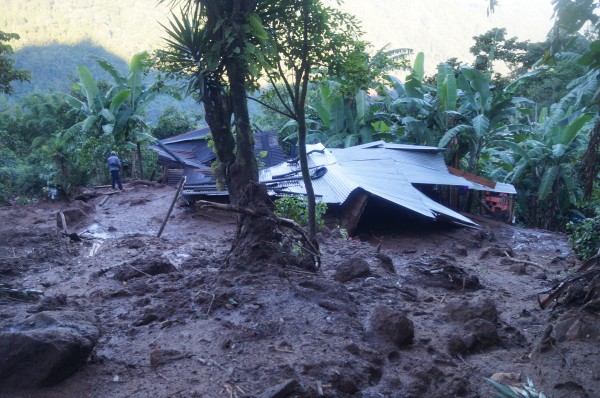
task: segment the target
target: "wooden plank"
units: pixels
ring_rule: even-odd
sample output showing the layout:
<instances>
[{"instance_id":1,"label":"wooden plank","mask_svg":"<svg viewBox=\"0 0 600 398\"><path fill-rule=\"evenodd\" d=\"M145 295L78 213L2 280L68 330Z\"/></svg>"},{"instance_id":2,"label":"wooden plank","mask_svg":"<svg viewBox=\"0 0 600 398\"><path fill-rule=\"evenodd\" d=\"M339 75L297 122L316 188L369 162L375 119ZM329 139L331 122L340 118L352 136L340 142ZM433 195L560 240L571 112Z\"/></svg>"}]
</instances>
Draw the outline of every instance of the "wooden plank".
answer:
<instances>
[{"instance_id":1,"label":"wooden plank","mask_svg":"<svg viewBox=\"0 0 600 398\"><path fill-rule=\"evenodd\" d=\"M496 182L474 174L454 168L450 166L447 166L450 173L457 176L462 177L468 180L482 185L491 188L495 188Z\"/></svg>"}]
</instances>

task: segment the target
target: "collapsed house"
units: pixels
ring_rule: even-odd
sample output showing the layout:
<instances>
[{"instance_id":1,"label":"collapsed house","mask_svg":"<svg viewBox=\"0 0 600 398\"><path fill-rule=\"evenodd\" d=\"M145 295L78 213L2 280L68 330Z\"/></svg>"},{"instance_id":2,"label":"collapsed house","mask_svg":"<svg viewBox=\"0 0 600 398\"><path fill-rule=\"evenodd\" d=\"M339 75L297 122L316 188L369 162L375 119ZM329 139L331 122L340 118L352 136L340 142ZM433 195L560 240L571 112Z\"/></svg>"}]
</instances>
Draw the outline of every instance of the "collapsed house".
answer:
<instances>
[{"instance_id":1,"label":"collapsed house","mask_svg":"<svg viewBox=\"0 0 600 398\"><path fill-rule=\"evenodd\" d=\"M203 187L210 193L222 195L227 195L227 192L218 190L214 180L211 165L217 156L209 145L210 129L206 127L157 141L157 145L150 146L158 155L158 163L163 167L163 181L170 185L176 185L184 175L186 179L183 194L194 195L196 187ZM278 140L277 132L254 132L255 145L254 150L261 168L271 166L284 161L285 157Z\"/></svg>"},{"instance_id":2,"label":"collapsed house","mask_svg":"<svg viewBox=\"0 0 600 398\"><path fill-rule=\"evenodd\" d=\"M343 149L327 149L321 144L307 145L309 167L311 171L313 187L318 199L328 204L340 207L340 226L351 232L356 228L369 200L375 198L380 199L430 220L441 220L461 225L470 226L476 225L472 220L434 200L440 186L455 187L459 190L465 191L469 190L498 192L509 196L516 193L513 185L496 183L480 178L467 179L463 176L451 174L445 163L442 149L435 147L387 143L380 141ZM306 194L299 164L297 160L286 162L264 169L260 173L260 181L266 184L272 195Z\"/></svg>"},{"instance_id":3,"label":"collapsed house","mask_svg":"<svg viewBox=\"0 0 600 398\"><path fill-rule=\"evenodd\" d=\"M380 141L342 149L330 149L321 144L307 145L308 161L314 190L318 200L337 210L340 226L352 233L368 208L366 204L371 203L370 208L390 206L402 209L406 214L434 221L443 221L465 226L477 226L471 219L440 203L442 189L451 188L451 192L479 191L486 196L482 203L496 217L501 210L508 220L512 220L513 195L517 193L512 185L495 182L467 173L446 166L442 149L435 147L387 143ZM163 165L165 177L171 184L176 184L185 174L186 182L182 190L182 195L189 198L227 196L227 191L217 185L212 175L210 165L216 158L206 139L210 129L205 128L162 140L153 149L159 153L159 164ZM259 172L259 181L265 184L271 196L306 195L298 159L286 160L275 133L255 133L255 152L262 166Z\"/></svg>"}]
</instances>

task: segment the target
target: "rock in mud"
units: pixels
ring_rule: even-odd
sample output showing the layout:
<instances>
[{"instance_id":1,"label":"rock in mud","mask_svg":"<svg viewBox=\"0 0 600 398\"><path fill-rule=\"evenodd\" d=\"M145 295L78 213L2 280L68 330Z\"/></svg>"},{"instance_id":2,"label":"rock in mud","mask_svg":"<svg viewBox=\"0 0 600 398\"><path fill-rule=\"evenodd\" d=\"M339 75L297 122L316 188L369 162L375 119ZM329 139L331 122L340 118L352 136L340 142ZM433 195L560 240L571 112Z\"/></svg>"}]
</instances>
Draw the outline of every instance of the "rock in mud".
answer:
<instances>
[{"instance_id":1,"label":"rock in mud","mask_svg":"<svg viewBox=\"0 0 600 398\"><path fill-rule=\"evenodd\" d=\"M370 267L368 263L364 258L358 257L353 257L343 263L337 268L333 277L334 280L344 283L357 278L369 276L371 272Z\"/></svg>"},{"instance_id":2,"label":"rock in mud","mask_svg":"<svg viewBox=\"0 0 600 398\"><path fill-rule=\"evenodd\" d=\"M407 316L400 312L391 309L385 306L376 306L373 311L370 318L370 324L369 331L382 340L393 343L400 347L412 343L414 336L414 324Z\"/></svg>"},{"instance_id":3,"label":"rock in mud","mask_svg":"<svg viewBox=\"0 0 600 398\"><path fill-rule=\"evenodd\" d=\"M11 388L34 388L54 385L62 381L70 376L83 366L96 343L100 334L96 318L89 314L72 311L46 311L33 315L6 331L0 332L0 385Z\"/></svg>"},{"instance_id":4,"label":"rock in mud","mask_svg":"<svg viewBox=\"0 0 600 398\"><path fill-rule=\"evenodd\" d=\"M482 319L474 319L469 321L464 325L464 329L449 338L448 343L448 352L452 355L460 354L461 355L468 353L482 350L495 345L498 342L499 338L497 329L495 325L489 321Z\"/></svg>"},{"instance_id":5,"label":"rock in mud","mask_svg":"<svg viewBox=\"0 0 600 398\"><path fill-rule=\"evenodd\" d=\"M600 316L596 314L575 309L566 312L557 320L554 326L553 334L556 341L560 342L564 341L585 340L598 341L600 338Z\"/></svg>"},{"instance_id":6,"label":"rock in mud","mask_svg":"<svg viewBox=\"0 0 600 398\"><path fill-rule=\"evenodd\" d=\"M476 298L472 300L463 300L459 299L448 302L445 309L448 317L452 320L458 322L465 322L470 320L479 318L487 320L493 323L497 322L498 318L498 312L494 301L488 298Z\"/></svg>"}]
</instances>

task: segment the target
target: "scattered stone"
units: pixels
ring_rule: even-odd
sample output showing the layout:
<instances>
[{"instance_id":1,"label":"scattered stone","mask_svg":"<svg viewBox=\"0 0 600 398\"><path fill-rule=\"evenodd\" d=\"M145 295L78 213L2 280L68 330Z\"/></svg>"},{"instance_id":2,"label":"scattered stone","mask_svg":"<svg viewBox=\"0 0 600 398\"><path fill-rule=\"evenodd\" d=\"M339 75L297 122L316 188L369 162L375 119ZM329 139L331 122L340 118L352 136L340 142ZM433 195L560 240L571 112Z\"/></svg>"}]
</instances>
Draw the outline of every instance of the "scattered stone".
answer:
<instances>
[{"instance_id":1,"label":"scattered stone","mask_svg":"<svg viewBox=\"0 0 600 398\"><path fill-rule=\"evenodd\" d=\"M521 264L514 264L510 267L510 271L516 274L517 275L526 275L527 273L527 269L525 265Z\"/></svg>"},{"instance_id":2,"label":"scattered stone","mask_svg":"<svg viewBox=\"0 0 600 398\"><path fill-rule=\"evenodd\" d=\"M299 383L293 379L288 379L283 382L269 388L256 396L256 398L283 398L290 397L294 393L298 391L300 387Z\"/></svg>"},{"instance_id":3,"label":"scattered stone","mask_svg":"<svg viewBox=\"0 0 600 398\"><path fill-rule=\"evenodd\" d=\"M481 318L489 321L492 323L496 323L498 319L498 312L494 301L488 298L476 298L472 301L459 299L449 301L446 307L447 316L454 321L463 323L473 319Z\"/></svg>"},{"instance_id":4,"label":"scattered stone","mask_svg":"<svg viewBox=\"0 0 600 398\"><path fill-rule=\"evenodd\" d=\"M536 279L541 280L547 280L548 278L546 273L544 272L539 272L534 275L535 280Z\"/></svg>"},{"instance_id":5,"label":"scattered stone","mask_svg":"<svg viewBox=\"0 0 600 398\"><path fill-rule=\"evenodd\" d=\"M139 199L134 199L130 201L129 205L132 206L137 206L142 205L150 201L146 198L137 198Z\"/></svg>"},{"instance_id":6,"label":"scattered stone","mask_svg":"<svg viewBox=\"0 0 600 398\"><path fill-rule=\"evenodd\" d=\"M55 296L49 296L45 297L34 307L27 310L27 312L32 313L36 313L46 311L58 310L67 305L67 296L64 294L59 294Z\"/></svg>"},{"instance_id":7,"label":"scattered stone","mask_svg":"<svg viewBox=\"0 0 600 398\"><path fill-rule=\"evenodd\" d=\"M150 364L153 369L161 365L181 359L186 357L186 355L176 350L166 349L156 348L158 349L153 349L150 353Z\"/></svg>"},{"instance_id":8,"label":"scattered stone","mask_svg":"<svg viewBox=\"0 0 600 398\"><path fill-rule=\"evenodd\" d=\"M385 306L376 306L373 311L370 318L370 332L385 341L393 343L400 347L412 343L414 336L414 325L412 321L402 313L393 310Z\"/></svg>"},{"instance_id":9,"label":"scattered stone","mask_svg":"<svg viewBox=\"0 0 600 398\"><path fill-rule=\"evenodd\" d=\"M356 394L359 390L354 377L344 374L335 373L332 382L332 386L337 390L343 393L350 394Z\"/></svg>"},{"instance_id":10,"label":"scattered stone","mask_svg":"<svg viewBox=\"0 0 600 398\"><path fill-rule=\"evenodd\" d=\"M385 270L391 273L395 274L396 272L395 267L394 269L393 259L388 255L384 253L377 253L376 256L380 261L381 263L381 267Z\"/></svg>"},{"instance_id":11,"label":"scattered stone","mask_svg":"<svg viewBox=\"0 0 600 398\"><path fill-rule=\"evenodd\" d=\"M589 313L585 311L581 311L574 309L563 314L557 321L554 326L553 335L554 339L559 342L563 341L586 340L592 340L597 341L600 337L600 318L597 314Z\"/></svg>"},{"instance_id":12,"label":"scattered stone","mask_svg":"<svg viewBox=\"0 0 600 398\"><path fill-rule=\"evenodd\" d=\"M27 318L22 322L12 327L8 331L0 332L0 384L6 387L17 388L34 388L54 385L66 379L83 366L96 343L100 334L96 318L86 313L71 311L47 311L38 313Z\"/></svg>"},{"instance_id":13,"label":"scattered stone","mask_svg":"<svg viewBox=\"0 0 600 398\"><path fill-rule=\"evenodd\" d=\"M497 328L493 323L483 319L474 319L467 322L464 326L464 330L450 336L447 343L448 351L451 355L463 355L468 353L485 349L496 344L499 339Z\"/></svg>"},{"instance_id":14,"label":"scattered stone","mask_svg":"<svg viewBox=\"0 0 600 398\"><path fill-rule=\"evenodd\" d=\"M370 267L368 263L364 258L358 257L354 257L341 264L336 270L333 276L334 280L344 283L357 278L369 276L371 274Z\"/></svg>"},{"instance_id":15,"label":"scattered stone","mask_svg":"<svg viewBox=\"0 0 600 398\"><path fill-rule=\"evenodd\" d=\"M139 327L142 326L147 325L157 320L158 320L158 316L156 314L152 313L147 313L145 314L144 314L137 320L131 324L135 327Z\"/></svg>"},{"instance_id":16,"label":"scattered stone","mask_svg":"<svg viewBox=\"0 0 600 398\"><path fill-rule=\"evenodd\" d=\"M506 385L510 385L519 386L521 381L521 374L514 372L499 372L494 374L490 378L490 380Z\"/></svg>"},{"instance_id":17,"label":"scattered stone","mask_svg":"<svg viewBox=\"0 0 600 398\"><path fill-rule=\"evenodd\" d=\"M455 246L453 250L454 254L458 256L465 257L468 255L468 252L466 247L461 245L457 245L459 246Z\"/></svg>"}]
</instances>

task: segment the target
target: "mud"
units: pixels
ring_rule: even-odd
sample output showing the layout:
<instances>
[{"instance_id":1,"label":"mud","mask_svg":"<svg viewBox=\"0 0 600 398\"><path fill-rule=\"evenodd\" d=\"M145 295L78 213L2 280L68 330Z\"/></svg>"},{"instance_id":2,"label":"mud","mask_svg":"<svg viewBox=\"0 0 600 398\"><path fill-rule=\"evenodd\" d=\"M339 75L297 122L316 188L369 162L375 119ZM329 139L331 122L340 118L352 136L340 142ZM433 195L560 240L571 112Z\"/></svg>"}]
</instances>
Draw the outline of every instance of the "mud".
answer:
<instances>
[{"instance_id":1,"label":"mud","mask_svg":"<svg viewBox=\"0 0 600 398\"><path fill-rule=\"evenodd\" d=\"M424 228L399 226L394 233L363 233L360 239L345 240L336 228L325 229L319 236L323 256L322 271L314 274L279 265L254 264L243 272L222 267L235 231L235 215L202 208L176 206L160 239L156 237L176 190L144 183L126 186L124 192L112 193L101 189L81 194L79 202L0 207L0 282L20 291L35 290L44 293L38 300L0 295L0 327L4 330L41 310L86 312L100 320L101 335L86 365L57 386L30 390L0 388L0 397L278 397L488 397L493 392L483 379L491 377L519 385L531 377L537 388L554 397L600 397L600 321L597 313L563 305L540 310L536 297L578 266L564 235L520 228L478 218L481 230L437 226ZM59 210L68 215L66 230L57 217Z\"/></svg>"}]
</instances>

